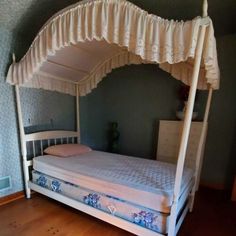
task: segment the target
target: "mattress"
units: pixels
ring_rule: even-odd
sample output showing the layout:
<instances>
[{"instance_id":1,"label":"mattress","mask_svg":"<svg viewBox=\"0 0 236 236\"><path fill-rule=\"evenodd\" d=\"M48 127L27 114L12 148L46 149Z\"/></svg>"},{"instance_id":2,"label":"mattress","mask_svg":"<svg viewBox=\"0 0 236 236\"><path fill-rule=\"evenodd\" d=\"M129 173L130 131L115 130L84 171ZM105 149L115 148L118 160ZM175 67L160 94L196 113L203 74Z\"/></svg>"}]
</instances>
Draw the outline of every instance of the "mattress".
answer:
<instances>
[{"instance_id":1,"label":"mattress","mask_svg":"<svg viewBox=\"0 0 236 236\"><path fill-rule=\"evenodd\" d=\"M169 163L167 163L121 155L97 151L92 151L81 155L64 158L47 155L36 157L33 161L33 166L34 170L41 172L45 174L85 188L111 196L158 211L164 213L169 213L171 204L173 199L173 192L175 176L176 166ZM188 187L190 190L193 175L193 171L191 169L185 168L183 174L181 189L181 195Z\"/></svg>"},{"instance_id":2,"label":"mattress","mask_svg":"<svg viewBox=\"0 0 236 236\"><path fill-rule=\"evenodd\" d=\"M49 176L37 171L32 171L32 179L34 183L40 186L48 189L81 202L90 206L96 208L105 212L121 218L144 227L163 234L167 233L168 227L168 214L160 213L156 211L123 200L118 198L107 195L103 193L98 192L75 185L53 177Z\"/></svg>"}]
</instances>

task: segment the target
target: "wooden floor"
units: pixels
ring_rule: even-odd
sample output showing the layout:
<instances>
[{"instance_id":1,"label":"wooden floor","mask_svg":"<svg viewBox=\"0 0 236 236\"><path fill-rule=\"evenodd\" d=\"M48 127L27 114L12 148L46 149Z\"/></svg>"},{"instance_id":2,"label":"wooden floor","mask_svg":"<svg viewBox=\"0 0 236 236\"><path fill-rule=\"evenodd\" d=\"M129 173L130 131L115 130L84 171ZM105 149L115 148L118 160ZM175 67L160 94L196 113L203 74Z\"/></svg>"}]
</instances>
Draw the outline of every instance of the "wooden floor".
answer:
<instances>
[{"instance_id":1,"label":"wooden floor","mask_svg":"<svg viewBox=\"0 0 236 236\"><path fill-rule=\"evenodd\" d=\"M60 236L64 235L69 236L131 236L131 234L85 214L38 194L34 194L30 200L22 199L16 201L0 207L0 236L47 236L51 235ZM182 226L178 236L236 236L236 203L229 202L229 196L220 191L201 189L197 195L196 200L195 208L193 213L189 213Z\"/></svg>"}]
</instances>

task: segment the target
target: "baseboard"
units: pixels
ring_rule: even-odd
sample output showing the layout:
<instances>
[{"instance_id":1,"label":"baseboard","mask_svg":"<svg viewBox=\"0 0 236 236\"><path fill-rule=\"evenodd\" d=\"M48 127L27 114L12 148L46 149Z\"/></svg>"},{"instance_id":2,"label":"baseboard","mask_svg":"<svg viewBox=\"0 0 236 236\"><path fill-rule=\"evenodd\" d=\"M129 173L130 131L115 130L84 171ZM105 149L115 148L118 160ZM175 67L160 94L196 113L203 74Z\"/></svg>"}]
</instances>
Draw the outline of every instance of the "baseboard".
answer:
<instances>
[{"instance_id":1,"label":"baseboard","mask_svg":"<svg viewBox=\"0 0 236 236\"><path fill-rule=\"evenodd\" d=\"M14 193L0 198L0 206L11 202L24 197L25 196L24 191L21 191Z\"/></svg>"},{"instance_id":2,"label":"baseboard","mask_svg":"<svg viewBox=\"0 0 236 236\"><path fill-rule=\"evenodd\" d=\"M203 182L200 182L200 187L204 187L213 189L218 190L225 190L226 188L224 184L220 184L219 182L219 184Z\"/></svg>"}]
</instances>

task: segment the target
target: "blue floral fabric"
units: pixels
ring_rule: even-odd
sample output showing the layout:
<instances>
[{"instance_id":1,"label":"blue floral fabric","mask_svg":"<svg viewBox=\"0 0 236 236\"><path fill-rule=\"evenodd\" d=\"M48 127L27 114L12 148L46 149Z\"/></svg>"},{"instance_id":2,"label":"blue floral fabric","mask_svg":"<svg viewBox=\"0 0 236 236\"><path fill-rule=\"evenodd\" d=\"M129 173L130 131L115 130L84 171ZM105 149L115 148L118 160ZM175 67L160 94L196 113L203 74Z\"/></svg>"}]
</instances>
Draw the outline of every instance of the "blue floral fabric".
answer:
<instances>
[{"instance_id":1,"label":"blue floral fabric","mask_svg":"<svg viewBox=\"0 0 236 236\"><path fill-rule=\"evenodd\" d=\"M101 204L99 202L100 196L98 194L92 193L94 194L90 194L86 196L85 195L83 201L88 205L93 206L95 208L101 208Z\"/></svg>"},{"instance_id":2,"label":"blue floral fabric","mask_svg":"<svg viewBox=\"0 0 236 236\"><path fill-rule=\"evenodd\" d=\"M135 223L147 228L157 230L157 226L155 224L155 220L156 220L158 216L155 216L155 214L151 212L143 211L138 212L140 213L134 213L133 216L134 223Z\"/></svg>"},{"instance_id":3,"label":"blue floral fabric","mask_svg":"<svg viewBox=\"0 0 236 236\"><path fill-rule=\"evenodd\" d=\"M47 177L46 179L45 175L41 174L37 180L36 180L38 185L46 188L47 186L48 188L47 183Z\"/></svg>"},{"instance_id":4,"label":"blue floral fabric","mask_svg":"<svg viewBox=\"0 0 236 236\"><path fill-rule=\"evenodd\" d=\"M54 179L51 183L51 187L52 191L60 193L61 192L60 185L61 187L61 183L59 181L55 180Z\"/></svg>"},{"instance_id":5,"label":"blue floral fabric","mask_svg":"<svg viewBox=\"0 0 236 236\"><path fill-rule=\"evenodd\" d=\"M103 193L95 192L89 189L73 184L64 181L41 173L42 172L33 171L33 182L52 191L59 193L62 195L64 195L95 208L129 221L149 229L163 234L167 233L167 222L168 214L161 213L124 200L113 196L107 195Z\"/></svg>"}]
</instances>

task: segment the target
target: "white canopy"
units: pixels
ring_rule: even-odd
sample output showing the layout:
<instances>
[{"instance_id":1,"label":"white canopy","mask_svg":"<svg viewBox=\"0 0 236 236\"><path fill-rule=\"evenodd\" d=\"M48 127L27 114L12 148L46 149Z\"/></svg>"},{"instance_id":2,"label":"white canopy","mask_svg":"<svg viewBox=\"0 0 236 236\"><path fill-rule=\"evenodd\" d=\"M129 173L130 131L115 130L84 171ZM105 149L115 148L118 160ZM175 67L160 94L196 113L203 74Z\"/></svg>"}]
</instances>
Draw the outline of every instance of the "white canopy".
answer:
<instances>
[{"instance_id":1,"label":"white canopy","mask_svg":"<svg viewBox=\"0 0 236 236\"><path fill-rule=\"evenodd\" d=\"M18 63L14 63L10 66L7 77L7 82L14 85L18 85L26 87L41 88L76 95L76 88L78 88L79 95L87 95L112 69L130 64L153 63L158 63L161 68L169 73L175 78L190 86L191 83L191 77L193 69L193 62L195 57L197 44L198 34L202 24L209 24L205 39L200 72L199 77L198 89L206 89L210 86L214 89L218 89L219 85L219 72L213 26L211 20L207 17L206 19L199 17L187 22L170 20L166 20L154 15L149 14L128 1L122 0L92 0L87 1L82 1L63 10L52 17L44 26L38 34L24 57Z\"/></svg>"}]
</instances>

